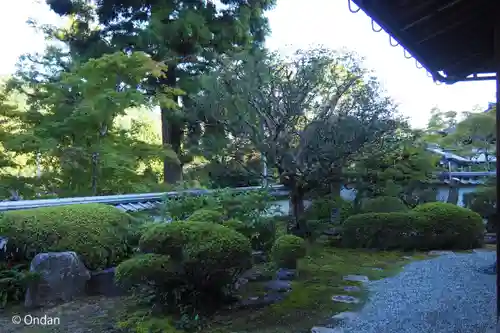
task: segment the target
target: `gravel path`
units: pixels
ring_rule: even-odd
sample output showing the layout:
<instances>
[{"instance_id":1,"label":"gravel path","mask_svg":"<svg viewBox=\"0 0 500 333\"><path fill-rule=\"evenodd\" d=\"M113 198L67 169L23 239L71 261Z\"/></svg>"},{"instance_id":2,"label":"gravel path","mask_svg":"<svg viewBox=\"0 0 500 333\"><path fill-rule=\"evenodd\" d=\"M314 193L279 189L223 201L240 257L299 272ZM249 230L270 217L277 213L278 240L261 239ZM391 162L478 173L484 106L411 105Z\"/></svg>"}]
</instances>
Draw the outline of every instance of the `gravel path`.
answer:
<instances>
[{"instance_id":1,"label":"gravel path","mask_svg":"<svg viewBox=\"0 0 500 333\"><path fill-rule=\"evenodd\" d=\"M450 254L427 260L414 262L407 265L401 273L394 277L369 283L370 297L356 319L348 323L343 324L344 333L482 333L492 329L495 320L496 298L495 275L487 275L479 272L478 270L491 264L496 258L495 252L477 252L469 254Z\"/></svg>"}]
</instances>

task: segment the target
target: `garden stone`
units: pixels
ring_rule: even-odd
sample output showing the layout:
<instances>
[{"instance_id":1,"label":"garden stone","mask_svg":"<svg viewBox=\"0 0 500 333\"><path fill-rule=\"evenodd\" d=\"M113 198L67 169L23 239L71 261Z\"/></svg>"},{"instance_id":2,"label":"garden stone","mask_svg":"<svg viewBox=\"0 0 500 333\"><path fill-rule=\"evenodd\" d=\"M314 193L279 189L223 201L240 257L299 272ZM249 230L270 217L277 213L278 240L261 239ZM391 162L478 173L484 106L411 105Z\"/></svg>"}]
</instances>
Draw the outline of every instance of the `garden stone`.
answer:
<instances>
[{"instance_id":1,"label":"garden stone","mask_svg":"<svg viewBox=\"0 0 500 333\"><path fill-rule=\"evenodd\" d=\"M344 329L340 327L335 328L321 327L314 327L312 328L311 329L311 333L343 333L344 331Z\"/></svg>"},{"instance_id":2,"label":"garden stone","mask_svg":"<svg viewBox=\"0 0 500 333\"><path fill-rule=\"evenodd\" d=\"M249 281L255 282L262 281L268 281L272 279L269 275L265 274L265 272L257 268L251 268L243 273L240 277L240 278L245 279Z\"/></svg>"},{"instance_id":3,"label":"garden stone","mask_svg":"<svg viewBox=\"0 0 500 333\"><path fill-rule=\"evenodd\" d=\"M450 255L454 255L456 254L452 251L443 251L437 250L433 250L429 252L428 253L429 256L433 256Z\"/></svg>"},{"instance_id":4,"label":"garden stone","mask_svg":"<svg viewBox=\"0 0 500 333\"><path fill-rule=\"evenodd\" d=\"M85 294L86 283L90 278L90 273L75 252L50 252L37 254L32 261L30 267L30 272L38 273L41 276L39 280L30 284L26 292L25 301L25 306L29 308L34 307L49 305L59 301L68 302L77 296L81 296Z\"/></svg>"},{"instance_id":5,"label":"garden stone","mask_svg":"<svg viewBox=\"0 0 500 333\"><path fill-rule=\"evenodd\" d=\"M286 292L291 290L292 286L290 281L280 280L274 280L267 282L263 287L267 290L278 292Z\"/></svg>"},{"instance_id":6,"label":"garden stone","mask_svg":"<svg viewBox=\"0 0 500 333\"><path fill-rule=\"evenodd\" d=\"M267 258L266 254L262 251L253 251L252 253L253 263L255 264L259 264L267 262Z\"/></svg>"},{"instance_id":7,"label":"garden stone","mask_svg":"<svg viewBox=\"0 0 500 333\"><path fill-rule=\"evenodd\" d=\"M334 295L333 297L332 295L332 300L335 302L347 303L352 304L357 304L361 301L357 298L352 296L344 295Z\"/></svg>"},{"instance_id":8,"label":"garden stone","mask_svg":"<svg viewBox=\"0 0 500 333\"><path fill-rule=\"evenodd\" d=\"M344 276L343 279L345 281L349 281L360 282L364 283L369 282L369 278L367 276L359 275L346 275L348 276Z\"/></svg>"},{"instance_id":9,"label":"garden stone","mask_svg":"<svg viewBox=\"0 0 500 333\"><path fill-rule=\"evenodd\" d=\"M281 301L285 298L284 294L280 293L275 293L277 294L269 294L259 297L256 296L252 297L248 297L248 298L241 301L237 306L238 308L243 309L256 309L264 307Z\"/></svg>"},{"instance_id":10,"label":"garden stone","mask_svg":"<svg viewBox=\"0 0 500 333\"><path fill-rule=\"evenodd\" d=\"M494 234L486 234L484 238L484 243L487 244L496 244L496 235Z\"/></svg>"},{"instance_id":11,"label":"garden stone","mask_svg":"<svg viewBox=\"0 0 500 333\"><path fill-rule=\"evenodd\" d=\"M361 292L361 288L360 288L356 286L344 286L343 289L345 292Z\"/></svg>"},{"instance_id":12,"label":"garden stone","mask_svg":"<svg viewBox=\"0 0 500 333\"><path fill-rule=\"evenodd\" d=\"M296 276L296 270L292 269L280 268L276 273L276 280L287 280L285 281L293 280Z\"/></svg>"},{"instance_id":13,"label":"garden stone","mask_svg":"<svg viewBox=\"0 0 500 333\"><path fill-rule=\"evenodd\" d=\"M118 296L122 296L127 293L115 283L115 267L95 272L91 272L90 280L87 282L86 289L86 293L90 296L99 296L99 295L111 297Z\"/></svg>"},{"instance_id":14,"label":"garden stone","mask_svg":"<svg viewBox=\"0 0 500 333\"><path fill-rule=\"evenodd\" d=\"M403 256L402 258L406 260L411 260L414 259L410 256Z\"/></svg>"},{"instance_id":15,"label":"garden stone","mask_svg":"<svg viewBox=\"0 0 500 333\"><path fill-rule=\"evenodd\" d=\"M383 269L381 268L375 267L373 268L372 269L372 270L377 271L383 271Z\"/></svg>"}]
</instances>

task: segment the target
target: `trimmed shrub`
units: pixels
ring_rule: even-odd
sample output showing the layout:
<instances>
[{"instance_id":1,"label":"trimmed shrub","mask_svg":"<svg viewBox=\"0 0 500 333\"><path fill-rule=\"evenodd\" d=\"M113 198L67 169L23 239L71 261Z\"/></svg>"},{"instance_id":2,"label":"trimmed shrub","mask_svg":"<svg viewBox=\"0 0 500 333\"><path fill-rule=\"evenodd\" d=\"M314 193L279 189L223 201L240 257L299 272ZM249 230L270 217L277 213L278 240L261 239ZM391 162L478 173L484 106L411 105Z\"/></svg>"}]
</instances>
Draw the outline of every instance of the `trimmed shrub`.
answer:
<instances>
[{"instance_id":1,"label":"trimmed shrub","mask_svg":"<svg viewBox=\"0 0 500 333\"><path fill-rule=\"evenodd\" d=\"M188 223L184 222L174 222L166 224L157 224L152 226L142 235L139 245L142 252L166 256L174 265L167 265L166 257L158 257L168 269L168 277L174 266L176 273L181 272L181 283L176 279L172 283L171 278L155 287L155 293L160 299L167 300L168 306L172 306L172 302L197 309L206 310L215 310L233 290L234 284L243 271L251 267L252 254L249 240L242 234L230 228L218 224L192 221ZM159 273L156 268L148 272L149 262L137 264L136 271L143 274L145 281L154 281ZM176 300L172 301L172 295L176 295ZM171 285L176 285L175 289Z\"/></svg>"},{"instance_id":2,"label":"trimmed shrub","mask_svg":"<svg viewBox=\"0 0 500 333\"><path fill-rule=\"evenodd\" d=\"M220 212L216 210L204 209L199 209L189 216L187 220L189 221L206 222L217 223L219 224L223 222L223 214Z\"/></svg>"},{"instance_id":3,"label":"trimmed shrub","mask_svg":"<svg viewBox=\"0 0 500 333\"><path fill-rule=\"evenodd\" d=\"M261 218L251 224L247 224L240 221L236 219L231 219L223 222L223 225L233 229L247 237L250 241L252 249L258 251L269 251L273 245L276 238L276 219L271 217L272 218Z\"/></svg>"},{"instance_id":4,"label":"trimmed shrub","mask_svg":"<svg viewBox=\"0 0 500 333\"><path fill-rule=\"evenodd\" d=\"M481 216L472 210L451 204L439 202L434 202L417 206L413 211L424 215L432 226L433 230L435 247L444 249L448 248L469 249L481 246L484 238L484 225Z\"/></svg>"},{"instance_id":5,"label":"trimmed shrub","mask_svg":"<svg viewBox=\"0 0 500 333\"><path fill-rule=\"evenodd\" d=\"M304 239L293 235L285 235L278 238L272 247L271 254L274 261L279 267L284 268L295 269L297 264L297 260L305 256L306 254L306 245Z\"/></svg>"},{"instance_id":6,"label":"trimmed shrub","mask_svg":"<svg viewBox=\"0 0 500 333\"><path fill-rule=\"evenodd\" d=\"M146 281L155 283L157 285L163 285L181 277L180 267L167 255L155 254L141 254L124 261L117 266L115 274L115 280L122 286L127 288L135 285L143 283Z\"/></svg>"},{"instance_id":7,"label":"trimmed shrub","mask_svg":"<svg viewBox=\"0 0 500 333\"><path fill-rule=\"evenodd\" d=\"M376 213L359 214L351 217L344 223L342 230L342 245L348 247L372 248L385 250L396 249L411 250L416 249L420 250L443 249L468 249L477 247L481 245L483 236L483 225L479 215L467 209L447 203L436 202L424 204L408 212Z\"/></svg>"},{"instance_id":8,"label":"trimmed shrub","mask_svg":"<svg viewBox=\"0 0 500 333\"><path fill-rule=\"evenodd\" d=\"M405 212L410 209L397 197L383 196L378 197L370 198L363 200L361 207L361 213L380 213L401 212Z\"/></svg>"},{"instance_id":9,"label":"trimmed shrub","mask_svg":"<svg viewBox=\"0 0 500 333\"><path fill-rule=\"evenodd\" d=\"M433 248L432 239L426 232L430 231L428 227L428 220L420 214L413 212L393 212L391 213L371 213L359 214L352 216L345 221L342 228L342 246L353 248L370 248L384 250L391 250L395 249L410 250L419 249L423 250Z\"/></svg>"},{"instance_id":10,"label":"trimmed shrub","mask_svg":"<svg viewBox=\"0 0 500 333\"><path fill-rule=\"evenodd\" d=\"M324 197L318 198L313 199L310 207L306 211L304 217L308 220L320 220L331 221L332 209L337 209L340 211L339 218L339 223L341 223L354 213L354 207L352 203L343 199L339 196L328 196Z\"/></svg>"},{"instance_id":11,"label":"trimmed shrub","mask_svg":"<svg viewBox=\"0 0 500 333\"><path fill-rule=\"evenodd\" d=\"M107 268L115 265L127 258L131 255L132 249L128 242L130 235L130 227L134 219L129 215L112 206L100 204L80 204L75 205L48 207L25 210L5 212L0 219L0 234L9 238L9 247L22 249L26 249L25 253L26 259L31 260L37 253L46 252L74 251L78 254L89 269Z\"/></svg>"}]
</instances>

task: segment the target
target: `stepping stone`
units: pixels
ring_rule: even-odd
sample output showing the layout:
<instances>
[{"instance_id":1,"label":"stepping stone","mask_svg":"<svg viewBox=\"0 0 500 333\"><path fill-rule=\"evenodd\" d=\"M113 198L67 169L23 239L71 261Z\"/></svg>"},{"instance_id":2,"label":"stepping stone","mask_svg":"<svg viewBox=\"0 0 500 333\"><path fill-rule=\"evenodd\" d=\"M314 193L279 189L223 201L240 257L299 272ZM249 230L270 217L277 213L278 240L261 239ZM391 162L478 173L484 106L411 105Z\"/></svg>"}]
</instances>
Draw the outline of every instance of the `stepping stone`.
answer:
<instances>
[{"instance_id":1,"label":"stepping stone","mask_svg":"<svg viewBox=\"0 0 500 333\"><path fill-rule=\"evenodd\" d=\"M292 286L290 281L280 280L274 280L267 282L264 286L265 289L271 291L282 292L286 292L292 289Z\"/></svg>"},{"instance_id":2,"label":"stepping stone","mask_svg":"<svg viewBox=\"0 0 500 333\"><path fill-rule=\"evenodd\" d=\"M373 268L372 269L372 270L377 271L383 271L383 269L381 268L375 267Z\"/></svg>"},{"instance_id":3,"label":"stepping stone","mask_svg":"<svg viewBox=\"0 0 500 333\"><path fill-rule=\"evenodd\" d=\"M361 275L348 275L343 277L343 280L346 281L363 282L369 282L369 278L367 276Z\"/></svg>"},{"instance_id":4,"label":"stepping stone","mask_svg":"<svg viewBox=\"0 0 500 333\"><path fill-rule=\"evenodd\" d=\"M337 302L353 304L357 304L361 301L357 298L352 296L344 295L334 295L332 298L333 301Z\"/></svg>"},{"instance_id":5,"label":"stepping stone","mask_svg":"<svg viewBox=\"0 0 500 333\"><path fill-rule=\"evenodd\" d=\"M344 329L340 327L336 328L320 327L315 327L311 328L311 333L344 333Z\"/></svg>"},{"instance_id":6,"label":"stepping stone","mask_svg":"<svg viewBox=\"0 0 500 333\"><path fill-rule=\"evenodd\" d=\"M361 292L361 288L356 286L344 286L343 289L346 292Z\"/></svg>"},{"instance_id":7,"label":"stepping stone","mask_svg":"<svg viewBox=\"0 0 500 333\"><path fill-rule=\"evenodd\" d=\"M297 275L296 270L293 269L279 268L277 272L276 273L276 280L287 280L285 281L293 280L296 276Z\"/></svg>"},{"instance_id":8,"label":"stepping stone","mask_svg":"<svg viewBox=\"0 0 500 333\"><path fill-rule=\"evenodd\" d=\"M454 255L456 254L452 251L444 251L434 250L429 252L428 251L428 255L433 256L450 255Z\"/></svg>"},{"instance_id":9,"label":"stepping stone","mask_svg":"<svg viewBox=\"0 0 500 333\"><path fill-rule=\"evenodd\" d=\"M341 320L348 321L355 320L353 319L357 318L358 314L354 312L342 312L331 317L335 320Z\"/></svg>"},{"instance_id":10,"label":"stepping stone","mask_svg":"<svg viewBox=\"0 0 500 333\"><path fill-rule=\"evenodd\" d=\"M411 260L414 258L410 256L403 256L402 258L406 260Z\"/></svg>"}]
</instances>

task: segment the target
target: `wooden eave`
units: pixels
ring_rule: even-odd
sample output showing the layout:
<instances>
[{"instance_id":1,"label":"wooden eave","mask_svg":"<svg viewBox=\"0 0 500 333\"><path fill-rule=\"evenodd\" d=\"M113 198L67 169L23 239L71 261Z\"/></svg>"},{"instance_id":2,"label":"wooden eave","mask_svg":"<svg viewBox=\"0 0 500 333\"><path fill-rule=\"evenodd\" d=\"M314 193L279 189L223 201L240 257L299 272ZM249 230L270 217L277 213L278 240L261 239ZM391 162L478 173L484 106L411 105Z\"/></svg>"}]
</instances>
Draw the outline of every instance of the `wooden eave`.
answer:
<instances>
[{"instance_id":1,"label":"wooden eave","mask_svg":"<svg viewBox=\"0 0 500 333\"><path fill-rule=\"evenodd\" d=\"M361 9L369 16L399 44L407 50L415 60L427 70L435 80L450 83L467 80L484 80L495 79L494 48L495 1L499 0L348 0L351 11L356 12L357 8ZM376 25L372 27L376 31Z\"/></svg>"}]
</instances>

